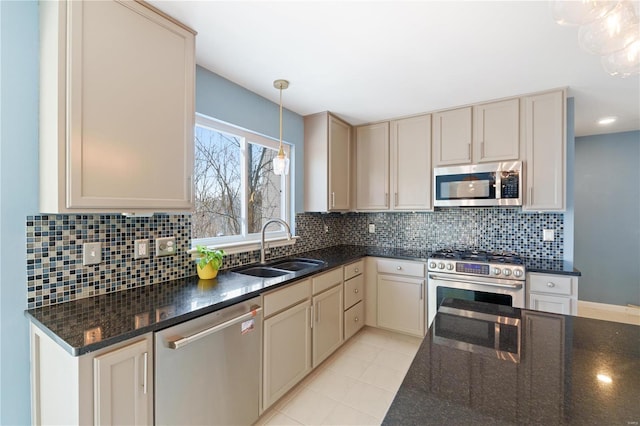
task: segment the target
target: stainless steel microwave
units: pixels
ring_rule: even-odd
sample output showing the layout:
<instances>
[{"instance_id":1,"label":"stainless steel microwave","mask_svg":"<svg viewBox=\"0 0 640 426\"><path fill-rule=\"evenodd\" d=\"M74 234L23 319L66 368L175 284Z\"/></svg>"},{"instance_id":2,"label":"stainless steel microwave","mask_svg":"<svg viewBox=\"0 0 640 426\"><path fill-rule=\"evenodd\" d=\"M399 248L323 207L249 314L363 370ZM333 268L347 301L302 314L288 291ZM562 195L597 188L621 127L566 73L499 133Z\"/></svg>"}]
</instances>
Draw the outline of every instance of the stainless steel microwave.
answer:
<instances>
[{"instance_id":1,"label":"stainless steel microwave","mask_svg":"<svg viewBox=\"0 0 640 426\"><path fill-rule=\"evenodd\" d=\"M505 206L522 206L522 161L517 161L485 164L444 167L434 168L434 206L439 207Z\"/></svg>"}]
</instances>

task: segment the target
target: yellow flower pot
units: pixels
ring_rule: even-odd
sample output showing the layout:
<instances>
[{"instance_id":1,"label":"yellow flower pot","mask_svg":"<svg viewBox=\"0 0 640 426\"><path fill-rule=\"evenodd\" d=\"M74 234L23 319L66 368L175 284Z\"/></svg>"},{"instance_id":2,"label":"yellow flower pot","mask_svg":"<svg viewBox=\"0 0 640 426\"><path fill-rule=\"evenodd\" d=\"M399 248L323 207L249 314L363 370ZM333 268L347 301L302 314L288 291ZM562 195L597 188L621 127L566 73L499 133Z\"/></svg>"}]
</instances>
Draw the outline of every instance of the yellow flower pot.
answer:
<instances>
[{"instance_id":1,"label":"yellow flower pot","mask_svg":"<svg viewBox=\"0 0 640 426\"><path fill-rule=\"evenodd\" d=\"M199 278L204 279L212 279L216 277L218 272L218 269L213 268L212 264L208 263L204 268L201 268L198 263L197 266L197 271Z\"/></svg>"}]
</instances>

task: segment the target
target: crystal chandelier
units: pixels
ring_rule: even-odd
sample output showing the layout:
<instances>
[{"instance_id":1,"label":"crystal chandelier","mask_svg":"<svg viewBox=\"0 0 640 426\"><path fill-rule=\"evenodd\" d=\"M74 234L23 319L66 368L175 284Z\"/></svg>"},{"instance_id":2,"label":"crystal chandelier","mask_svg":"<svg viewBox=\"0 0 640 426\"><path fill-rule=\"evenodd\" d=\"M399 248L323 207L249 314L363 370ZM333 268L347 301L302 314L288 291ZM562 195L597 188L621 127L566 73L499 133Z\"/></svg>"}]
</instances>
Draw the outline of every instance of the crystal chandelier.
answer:
<instances>
[{"instance_id":1,"label":"crystal chandelier","mask_svg":"<svg viewBox=\"0 0 640 426\"><path fill-rule=\"evenodd\" d=\"M628 0L618 1L603 1L589 0L567 1L555 0L550 5L554 19L558 24L579 26L579 44L582 49L591 54L601 56L601 61L605 71L614 76L626 77L640 74L640 22L632 2Z\"/></svg>"}]
</instances>

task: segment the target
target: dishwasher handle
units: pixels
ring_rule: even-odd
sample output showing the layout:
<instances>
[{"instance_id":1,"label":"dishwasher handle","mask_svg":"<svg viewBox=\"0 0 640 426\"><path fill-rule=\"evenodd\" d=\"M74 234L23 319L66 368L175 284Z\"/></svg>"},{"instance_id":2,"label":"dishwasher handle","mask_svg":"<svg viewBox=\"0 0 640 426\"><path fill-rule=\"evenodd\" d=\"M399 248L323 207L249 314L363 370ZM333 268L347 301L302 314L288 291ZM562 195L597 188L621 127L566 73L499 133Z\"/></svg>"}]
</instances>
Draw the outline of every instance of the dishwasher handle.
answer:
<instances>
[{"instance_id":1,"label":"dishwasher handle","mask_svg":"<svg viewBox=\"0 0 640 426\"><path fill-rule=\"evenodd\" d=\"M192 335L175 339L177 340L168 341L168 347L172 349L178 349L207 336L233 325L255 317L262 309L262 307L257 307L249 312L212 327L206 329Z\"/></svg>"}]
</instances>

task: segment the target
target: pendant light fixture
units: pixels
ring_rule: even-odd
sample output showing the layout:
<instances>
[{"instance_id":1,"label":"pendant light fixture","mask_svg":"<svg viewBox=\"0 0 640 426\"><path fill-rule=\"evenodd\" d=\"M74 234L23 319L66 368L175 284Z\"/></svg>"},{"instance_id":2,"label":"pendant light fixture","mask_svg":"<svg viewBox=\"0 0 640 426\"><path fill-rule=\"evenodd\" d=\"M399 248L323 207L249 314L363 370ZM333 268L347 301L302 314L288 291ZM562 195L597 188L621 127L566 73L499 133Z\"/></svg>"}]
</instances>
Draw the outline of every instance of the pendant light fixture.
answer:
<instances>
[{"instance_id":1,"label":"pendant light fixture","mask_svg":"<svg viewBox=\"0 0 640 426\"><path fill-rule=\"evenodd\" d=\"M279 127L280 129L279 150L277 156L273 160L273 170L276 175L287 175L289 171L289 165L290 161L285 154L283 148L282 136L283 120L282 94L282 90L287 89L290 83L287 80L279 79L275 80L273 84L276 89L279 89L280 93L279 113L280 117Z\"/></svg>"}]
</instances>

